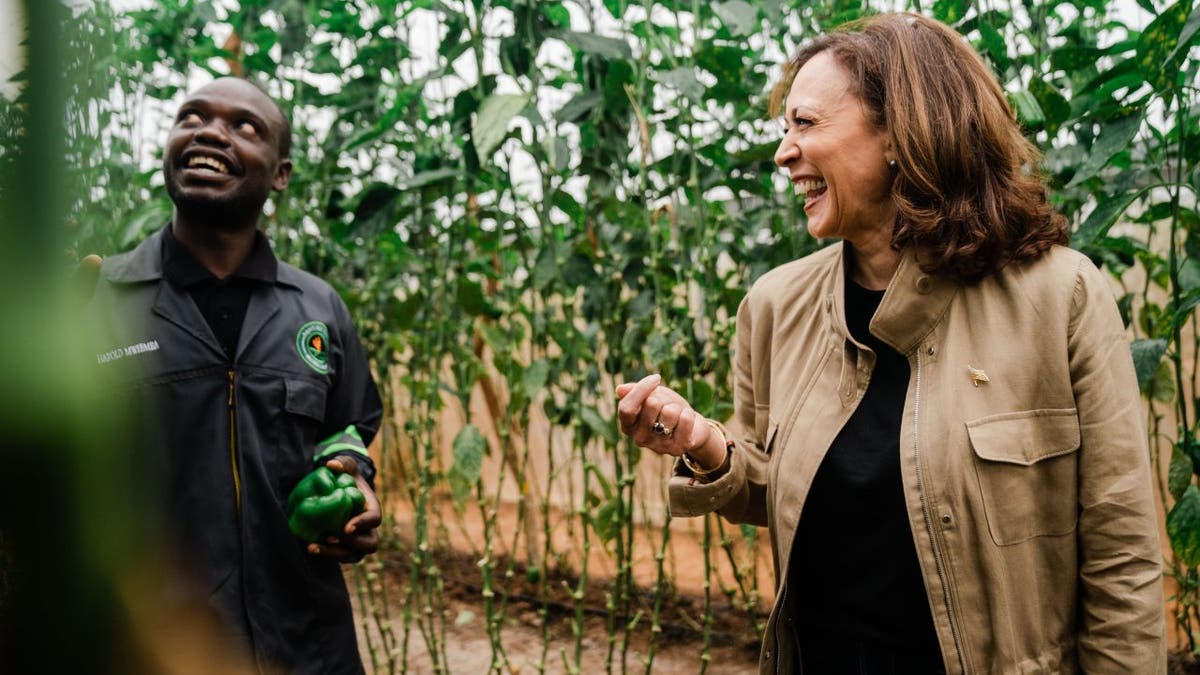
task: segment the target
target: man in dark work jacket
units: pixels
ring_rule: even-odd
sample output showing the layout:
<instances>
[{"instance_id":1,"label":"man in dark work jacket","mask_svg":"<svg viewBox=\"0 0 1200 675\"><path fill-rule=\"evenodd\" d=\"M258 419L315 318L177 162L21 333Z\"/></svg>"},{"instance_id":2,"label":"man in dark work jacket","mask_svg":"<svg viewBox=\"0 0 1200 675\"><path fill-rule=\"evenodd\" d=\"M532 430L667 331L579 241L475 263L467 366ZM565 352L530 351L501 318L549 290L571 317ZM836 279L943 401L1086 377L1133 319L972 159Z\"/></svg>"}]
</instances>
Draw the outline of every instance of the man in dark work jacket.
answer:
<instances>
[{"instance_id":1,"label":"man in dark work jacket","mask_svg":"<svg viewBox=\"0 0 1200 675\"><path fill-rule=\"evenodd\" d=\"M382 405L347 308L328 283L277 260L257 225L268 193L285 189L291 175L289 123L279 107L247 80L223 78L193 92L180 107L165 148L162 173L175 209L170 223L131 252L105 259L90 309L96 335L98 368L142 407L154 409L138 430L144 453L161 472L168 529L182 559L238 644L263 672L362 673L348 597L338 562L354 562L377 549L380 508L372 489L374 467L365 449L378 429ZM353 476L366 497L366 510L349 521L342 535L309 545L289 533L285 503L299 479L321 465Z\"/></svg>"}]
</instances>

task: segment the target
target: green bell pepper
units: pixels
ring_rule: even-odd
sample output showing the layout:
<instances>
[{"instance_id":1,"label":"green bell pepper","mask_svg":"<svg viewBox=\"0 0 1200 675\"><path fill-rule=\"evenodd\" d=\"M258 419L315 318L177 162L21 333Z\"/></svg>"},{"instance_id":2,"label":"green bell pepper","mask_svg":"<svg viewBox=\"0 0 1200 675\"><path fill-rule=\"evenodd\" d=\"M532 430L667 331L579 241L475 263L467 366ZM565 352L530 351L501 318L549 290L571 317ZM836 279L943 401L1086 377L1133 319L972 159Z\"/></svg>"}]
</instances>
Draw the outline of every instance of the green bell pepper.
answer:
<instances>
[{"instance_id":1,"label":"green bell pepper","mask_svg":"<svg viewBox=\"0 0 1200 675\"><path fill-rule=\"evenodd\" d=\"M320 467L302 479L290 493L287 503L290 532L307 542L315 542L327 536L342 534L342 530L348 520L365 509L365 497L356 486L355 478L348 474L336 474L327 467Z\"/></svg>"}]
</instances>

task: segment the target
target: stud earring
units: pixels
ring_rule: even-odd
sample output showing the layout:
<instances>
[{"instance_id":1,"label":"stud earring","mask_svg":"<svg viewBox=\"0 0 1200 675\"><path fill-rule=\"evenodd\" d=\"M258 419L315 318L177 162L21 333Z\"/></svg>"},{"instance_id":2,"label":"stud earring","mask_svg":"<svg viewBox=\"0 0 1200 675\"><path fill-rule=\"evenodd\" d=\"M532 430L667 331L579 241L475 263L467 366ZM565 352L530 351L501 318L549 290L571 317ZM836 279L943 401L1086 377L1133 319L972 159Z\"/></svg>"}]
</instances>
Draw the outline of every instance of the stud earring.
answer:
<instances>
[{"instance_id":1,"label":"stud earring","mask_svg":"<svg viewBox=\"0 0 1200 675\"><path fill-rule=\"evenodd\" d=\"M897 164L896 160L892 159L887 162L889 169L894 170L897 168Z\"/></svg>"}]
</instances>

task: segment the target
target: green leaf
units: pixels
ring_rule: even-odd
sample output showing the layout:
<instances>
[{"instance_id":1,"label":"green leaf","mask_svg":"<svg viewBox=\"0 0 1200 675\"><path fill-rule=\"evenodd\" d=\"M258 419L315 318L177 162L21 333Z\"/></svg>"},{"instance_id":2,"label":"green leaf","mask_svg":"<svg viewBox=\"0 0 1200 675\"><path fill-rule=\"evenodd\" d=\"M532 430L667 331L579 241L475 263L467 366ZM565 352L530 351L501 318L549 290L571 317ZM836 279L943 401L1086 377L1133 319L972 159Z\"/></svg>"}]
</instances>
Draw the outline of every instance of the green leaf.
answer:
<instances>
[{"instance_id":1,"label":"green leaf","mask_svg":"<svg viewBox=\"0 0 1200 675\"><path fill-rule=\"evenodd\" d=\"M522 378L522 385L527 395L532 398L538 392L544 388L550 371L550 363L545 359L537 359L526 368Z\"/></svg>"},{"instance_id":2,"label":"green leaf","mask_svg":"<svg viewBox=\"0 0 1200 675\"><path fill-rule=\"evenodd\" d=\"M583 406L580 413L583 421L593 432L603 438L609 443L615 445L618 441L617 429L614 421L605 420L595 408L591 406Z\"/></svg>"},{"instance_id":3,"label":"green leaf","mask_svg":"<svg viewBox=\"0 0 1200 675\"><path fill-rule=\"evenodd\" d=\"M391 204L400 193L395 186L387 183L377 182L369 185L343 208L353 212L356 220L365 220Z\"/></svg>"},{"instance_id":4,"label":"green leaf","mask_svg":"<svg viewBox=\"0 0 1200 675\"><path fill-rule=\"evenodd\" d=\"M1083 118L1089 116L1095 119L1107 119L1124 111L1124 104L1113 96L1120 89L1135 90L1144 83L1144 79L1138 68L1134 58L1130 57L1110 68L1101 72L1082 87L1076 87L1074 96L1071 101L1073 115Z\"/></svg>"},{"instance_id":5,"label":"green leaf","mask_svg":"<svg viewBox=\"0 0 1200 675\"><path fill-rule=\"evenodd\" d=\"M620 532L621 528L619 505L616 499L607 501L598 508L591 520L594 530L601 541L606 544L614 540Z\"/></svg>"},{"instance_id":6,"label":"green leaf","mask_svg":"<svg viewBox=\"0 0 1200 675\"><path fill-rule=\"evenodd\" d=\"M641 292L628 303L626 312L630 318L636 321L643 321L653 316L655 312L655 300L653 292L648 289Z\"/></svg>"},{"instance_id":7,"label":"green leaf","mask_svg":"<svg viewBox=\"0 0 1200 675\"><path fill-rule=\"evenodd\" d=\"M697 379L692 382L690 395L687 397L694 410L706 415L711 413L710 409L713 403L714 390L708 383L703 380Z\"/></svg>"},{"instance_id":8,"label":"green leaf","mask_svg":"<svg viewBox=\"0 0 1200 675\"><path fill-rule=\"evenodd\" d=\"M1135 297L1134 293L1130 292L1123 295L1118 299L1117 303L1118 309L1122 319L1123 324L1127 329L1131 323L1132 313L1132 305Z\"/></svg>"},{"instance_id":9,"label":"green leaf","mask_svg":"<svg viewBox=\"0 0 1200 675\"><path fill-rule=\"evenodd\" d=\"M474 424L467 424L457 435L453 443L453 469L473 483L478 481L481 476L483 456L486 452L486 443L480 430Z\"/></svg>"},{"instance_id":10,"label":"green leaf","mask_svg":"<svg viewBox=\"0 0 1200 675\"><path fill-rule=\"evenodd\" d=\"M1008 68L1011 61L1008 55L1007 42L1004 38L990 22L981 20L977 26L979 30L982 42L986 49L994 61L999 72L1004 72Z\"/></svg>"},{"instance_id":11,"label":"green leaf","mask_svg":"<svg viewBox=\"0 0 1200 675\"><path fill-rule=\"evenodd\" d=\"M968 7L966 0L935 0L933 8L933 13L935 18L947 24L953 25L965 16Z\"/></svg>"},{"instance_id":12,"label":"green leaf","mask_svg":"<svg viewBox=\"0 0 1200 675\"><path fill-rule=\"evenodd\" d=\"M502 354L507 355L511 354L513 346L509 336L493 324L484 324L481 331L485 342L490 349L496 354Z\"/></svg>"},{"instance_id":13,"label":"green leaf","mask_svg":"<svg viewBox=\"0 0 1200 675\"><path fill-rule=\"evenodd\" d=\"M1071 247L1081 249L1106 236L1109 230L1117 220L1143 192L1137 191L1118 195L1108 196L1098 196L1099 202L1081 226L1071 234Z\"/></svg>"},{"instance_id":14,"label":"green leaf","mask_svg":"<svg viewBox=\"0 0 1200 675\"><path fill-rule=\"evenodd\" d=\"M1044 122L1045 118L1044 114L1037 100L1032 93L1027 90L1023 89L1009 94L1010 100L1016 109L1019 120L1026 125L1035 127L1040 125Z\"/></svg>"},{"instance_id":15,"label":"green leaf","mask_svg":"<svg viewBox=\"0 0 1200 675\"><path fill-rule=\"evenodd\" d=\"M757 10L751 5L743 0L731 0L715 3L712 7L714 12L729 30L731 34L736 36L750 34L757 26Z\"/></svg>"},{"instance_id":16,"label":"green leaf","mask_svg":"<svg viewBox=\"0 0 1200 675\"><path fill-rule=\"evenodd\" d=\"M1174 401L1176 394L1176 385L1169 360L1162 360L1159 364L1153 378L1148 387L1146 392L1150 399L1161 403L1168 404Z\"/></svg>"},{"instance_id":17,"label":"green leaf","mask_svg":"<svg viewBox=\"0 0 1200 675\"><path fill-rule=\"evenodd\" d=\"M484 294L481 284L465 277L459 277L456 292L456 299L458 306L471 316L486 316L493 319L499 318L502 313L490 303Z\"/></svg>"},{"instance_id":18,"label":"green leaf","mask_svg":"<svg viewBox=\"0 0 1200 675\"><path fill-rule=\"evenodd\" d=\"M550 167L555 172L560 173L564 171L568 168L571 155L570 146L567 140L558 136L547 135L544 139L542 146L546 154L547 160Z\"/></svg>"},{"instance_id":19,"label":"green leaf","mask_svg":"<svg viewBox=\"0 0 1200 675\"><path fill-rule=\"evenodd\" d=\"M1200 306L1200 291L1193 290L1186 293L1181 299L1178 306L1174 306L1172 316L1174 326L1183 326L1197 306Z\"/></svg>"},{"instance_id":20,"label":"green leaf","mask_svg":"<svg viewBox=\"0 0 1200 675\"><path fill-rule=\"evenodd\" d=\"M1035 78L1030 83L1030 90L1036 99L1044 116L1046 129L1052 133L1071 116L1071 108L1069 103L1063 95L1054 87L1043 79Z\"/></svg>"},{"instance_id":21,"label":"green leaf","mask_svg":"<svg viewBox=\"0 0 1200 675\"><path fill-rule=\"evenodd\" d=\"M1182 30L1175 51L1176 53L1186 50L1191 47L1194 39L1200 35L1200 8L1194 8ZM1176 56L1173 53L1172 57Z\"/></svg>"},{"instance_id":22,"label":"green leaf","mask_svg":"<svg viewBox=\"0 0 1200 675\"><path fill-rule=\"evenodd\" d=\"M1094 68L1101 53L1097 48L1091 46L1079 45L1071 41L1051 51L1050 57L1050 69L1056 71L1061 70L1071 74L1084 69Z\"/></svg>"},{"instance_id":23,"label":"green leaf","mask_svg":"<svg viewBox=\"0 0 1200 675\"><path fill-rule=\"evenodd\" d=\"M668 363L672 355L672 345L663 333L655 331L646 342L646 352L648 361L652 364L658 365Z\"/></svg>"},{"instance_id":24,"label":"green leaf","mask_svg":"<svg viewBox=\"0 0 1200 675\"><path fill-rule=\"evenodd\" d=\"M424 300L419 293L412 293L402 301L390 294L384 306L384 314L386 321L386 328L390 331L405 331L412 327L418 312Z\"/></svg>"},{"instance_id":25,"label":"green leaf","mask_svg":"<svg viewBox=\"0 0 1200 675\"><path fill-rule=\"evenodd\" d=\"M1105 123L1092 146L1082 167L1080 167L1066 187L1070 188L1093 176L1105 166L1116 154L1130 146L1142 124L1143 116L1140 110Z\"/></svg>"},{"instance_id":26,"label":"green leaf","mask_svg":"<svg viewBox=\"0 0 1200 675\"><path fill-rule=\"evenodd\" d=\"M474 424L467 424L456 436L452 444L453 463L450 472L460 480L452 482L453 495L456 502L462 504L481 478L483 458L486 452L486 442L480 430Z\"/></svg>"},{"instance_id":27,"label":"green leaf","mask_svg":"<svg viewBox=\"0 0 1200 675\"><path fill-rule=\"evenodd\" d=\"M1138 40L1136 59L1139 69L1149 83L1158 91L1165 91L1174 86L1185 53L1179 53L1176 49L1188 18L1191 0L1182 0L1160 12L1141 34Z\"/></svg>"},{"instance_id":28,"label":"green leaf","mask_svg":"<svg viewBox=\"0 0 1200 675\"><path fill-rule=\"evenodd\" d=\"M1195 485L1189 485L1171 510L1166 519L1166 527L1169 540L1177 562L1189 568L1200 566L1200 489Z\"/></svg>"},{"instance_id":29,"label":"green leaf","mask_svg":"<svg viewBox=\"0 0 1200 675\"><path fill-rule=\"evenodd\" d=\"M603 4L613 18L621 19L622 15L621 10L622 3L621 0L603 0Z\"/></svg>"},{"instance_id":30,"label":"green leaf","mask_svg":"<svg viewBox=\"0 0 1200 675\"><path fill-rule=\"evenodd\" d=\"M170 212L161 204L166 200L160 200L148 206L129 221L123 229L119 241L120 250L127 250L142 240L151 232L163 226L164 222L170 218Z\"/></svg>"},{"instance_id":31,"label":"green leaf","mask_svg":"<svg viewBox=\"0 0 1200 675\"><path fill-rule=\"evenodd\" d=\"M568 286L577 287L590 287L597 278L597 274L590 258L579 252L572 254L563 266L561 272L563 280Z\"/></svg>"},{"instance_id":32,"label":"green leaf","mask_svg":"<svg viewBox=\"0 0 1200 675\"><path fill-rule=\"evenodd\" d=\"M450 178L457 177L460 173L458 169L450 168L444 168L421 172L399 182L396 187L400 190L409 190L444 181Z\"/></svg>"},{"instance_id":33,"label":"green leaf","mask_svg":"<svg viewBox=\"0 0 1200 675\"><path fill-rule=\"evenodd\" d=\"M1194 471L1194 465L1191 459L1177 444L1173 450L1168 473L1168 491L1175 500L1179 501L1186 490L1191 484Z\"/></svg>"},{"instance_id":34,"label":"green leaf","mask_svg":"<svg viewBox=\"0 0 1200 675\"><path fill-rule=\"evenodd\" d=\"M630 108L630 100L625 86L636 81L632 66L626 61L613 61L608 67L604 80L603 89L604 110L611 115L621 114Z\"/></svg>"},{"instance_id":35,"label":"green leaf","mask_svg":"<svg viewBox=\"0 0 1200 675\"><path fill-rule=\"evenodd\" d=\"M603 93L597 90L592 90L579 93L555 113L555 120L561 123L575 122L595 109L603 100Z\"/></svg>"},{"instance_id":36,"label":"green leaf","mask_svg":"<svg viewBox=\"0 0 1200 675\"><path fill-rule=\"evenodd\" d=\"M609 500L614 499L615 493L612 484L603 473L598 466L590 462L586 462L584 469L586 474L593 479L603 492L603 500ZM589 491L587 498L588 503L594 506L599 504L602 500L602 498L594 493Z\"/></svg>"},{"instance_id":37,"label":"green leaf","mask_svg":"<svg viewBox=\"0 0 1200 675\"><path fill-rule=\"evenodd\" d=\"M558 276L558 266L553 246L546 246L539 251L532 273L532 282L534 287L540 291L544 291Z\"/></svg>"},{"instance_id":38,"label":"green leaf","mask_svg":"<svg viewBox=\"0 0 1200 675\"><path fill-rule=\"evenodd\" d=\"M675 89L694 102L702 102L704 94L704 86L697 77L695 68L691 66L680 66L682 67L655 73L654 78L659 82Z\"/></svg>"},{"instance_id":39,"label":"green leaf","mask_svg":"<svg viewBox=\"0 0 1200 675\"><path fill-rule=\"evenodd\" d=\"M551 25L558 27L570 27L570 13L562 2L537 2L538 9Z\"/></svg>"},{"instance_id":40,"label":"green leaf","mask_svg":"<svg viewBox=\"0 0 1200 675\"><path fill-rule=\"evenodd\" d=\"M1178 276L1178 282L1181 290L1187 293L1200 289L1200 261L1194 258L1188 258L1180 268Z\"/></svg>"},{"instance_id":41,"label":"green leaf","mask_svg":"<svg viewBox=\"0 0 1200 675\"><path fill-rule=\"evenodd\" d=\"M1167 348L1167 340L1159 339L1138 339L1131 344L1131 351L1140 390L1144 392L1157 371L1160 362Z\"/></svg>"},{"instance_id":42,"label":"green leaf","mask_svg":"<svg viewBox=\"0 0 1200 675\"><path fill-rule=\"evenodd\" d=\"M561 34L561 38L568 44L592 55L611 60L620 60L632 58L632 50L626 41L619 39L607 37L591 33L585 33L570 31Z\"/></svg>"},{"instance_id":43,"label":"green leaf","mask_svg":"<svg viewBox=\"0 0 1200 675\"><path fill-rule=\"evenodd\" d=\"M483 101L477 113L472 135L475 150L481 161L492 153L506 135L509 123L527 104L529 96L521 94L493 94Z\"/></svg>"}]
</instances>

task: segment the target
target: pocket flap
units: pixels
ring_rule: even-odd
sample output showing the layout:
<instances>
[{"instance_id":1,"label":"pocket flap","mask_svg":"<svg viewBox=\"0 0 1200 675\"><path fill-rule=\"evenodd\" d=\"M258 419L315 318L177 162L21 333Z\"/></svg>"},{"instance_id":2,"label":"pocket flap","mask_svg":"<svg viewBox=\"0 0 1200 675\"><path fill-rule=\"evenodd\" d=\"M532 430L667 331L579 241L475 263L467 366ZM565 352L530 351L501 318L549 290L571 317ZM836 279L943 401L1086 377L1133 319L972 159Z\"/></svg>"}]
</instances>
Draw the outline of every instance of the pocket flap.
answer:
<instances>
[{"instance_id":1,"label":"pocket flap","mask_svg":"<svg viewBox=\"0 0 1200 675\"><path fill-rule=\"evenodd\" d=\"M290 413L303 415L322 422L325 416L326 396L326 387L322 384L296 379L286 379L285 384L286 393L285 402L285 410Z\"/></svg>"},{"instance_id":2,"label":"pocket flap","mask_svg":"<svg viewBox=\"0 0 1200 675\"><path fill-rule=\"evenodd\" d=\"M1043 409L1000 414L977 419L966 423L971 443L975 453L980 459L1027 466L1047 458L1068 454L1080 446L1080 433L1076 408L1066 409Z\"/></svg>"}]
</instances>

